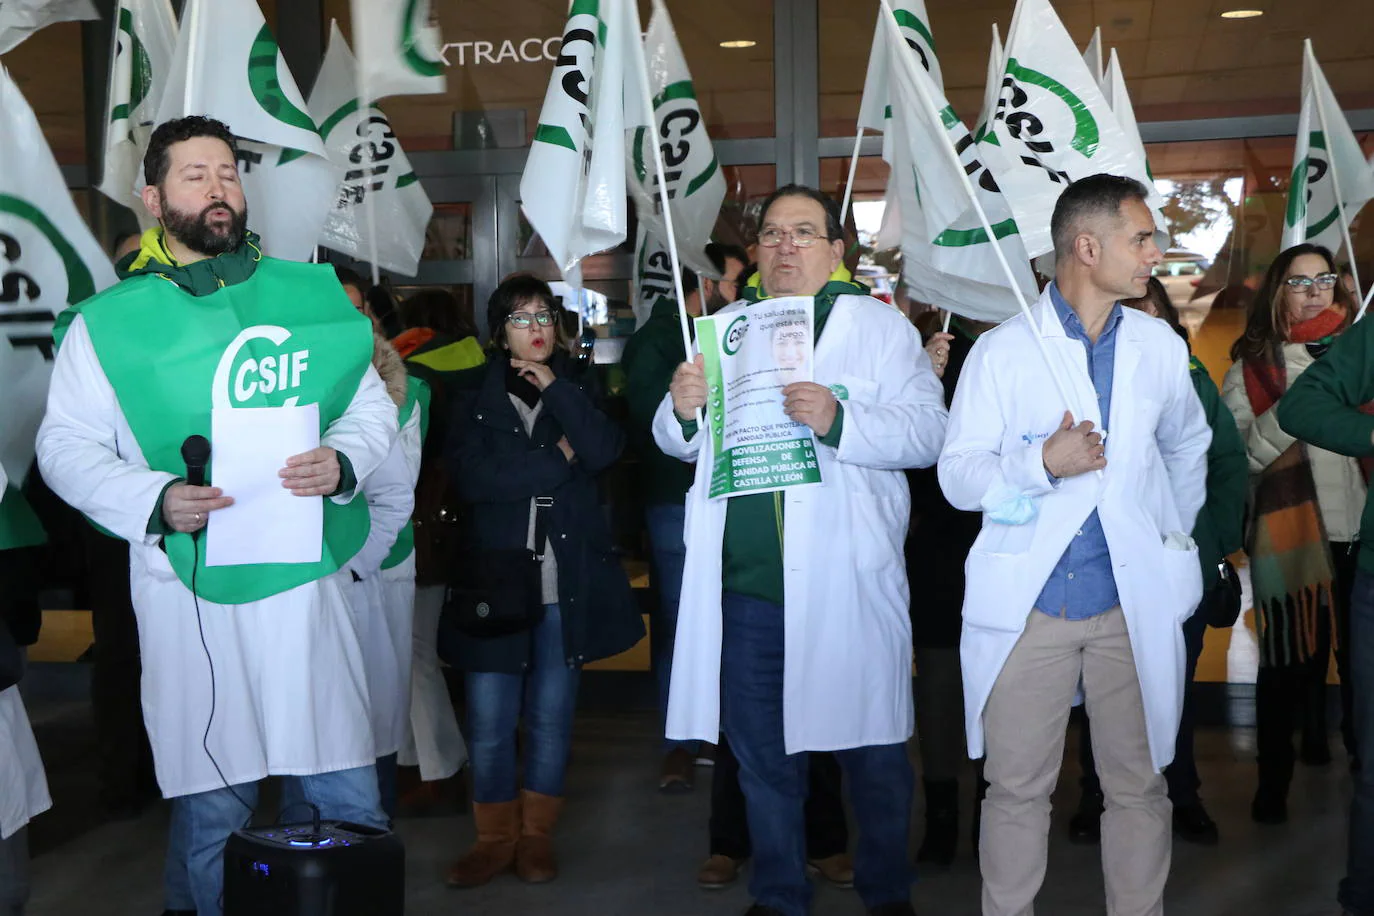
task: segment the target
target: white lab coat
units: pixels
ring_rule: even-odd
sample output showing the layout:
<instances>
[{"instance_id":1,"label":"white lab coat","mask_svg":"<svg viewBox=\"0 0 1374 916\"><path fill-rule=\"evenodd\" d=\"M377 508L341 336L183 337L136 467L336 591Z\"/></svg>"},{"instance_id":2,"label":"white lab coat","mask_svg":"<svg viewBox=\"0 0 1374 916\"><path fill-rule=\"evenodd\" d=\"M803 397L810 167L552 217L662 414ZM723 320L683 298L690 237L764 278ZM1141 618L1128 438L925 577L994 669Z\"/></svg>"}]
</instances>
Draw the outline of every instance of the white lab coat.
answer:
<instances>
[{"instance_id":1,"label":"white lab coat","mask_svg":"<svg viewBox=\"0 0 1374 916\"><path fill-rule=\"evenodd\" d=\"M1206 453L1212 436L1189 376L1187 347L1164 322L1126 308L1117 331L1105 472L1078 475L1051 486L1041 460L1044 440L1059 427L1065 408L1024 316L1017 316L979 338L963 368L951 410L949 434L939 461L939 480L946 496L954 507L975 512L1016 493L1033 499L1039 515L1023 525L1000 524L984 518L982 530L967 558L961 651L969 754L975 759L983 755L982 711L1051 571L1084 521L1096 507L1107 539L1142 690L1149 744L1155 766L1160 769L1172 760L1182 703L1185 654L1180 626L1201 600L1202 582L1197 550L1165 547L1168 534L1190 532L1206 494ZM1069 390L1075 422L1087 419L1102 427L1083 343L1066 335L1047 290L1032 309L1038 331Z\"/></svg>"},{"instance_id":2,"label":"white lab coat","mask_svg":"<svg viewBox=\"0 0 1374 916\"><path fill-rule=\"evenodd\" d=\"M147 526L163 487L177 475L150 470L97 358L82 316L75 318L58 354L37 449L43 477L60 497L130 544L131 590L140 633L143 708L160 787L167 798L216 789L224 784L201 743L214 706L208 745L230 785L255 781L269 774L309 775L371 765L376 757L368 717L369 704L360 642L346 600L348 569L256 602L229 606L199 600L178 579ZM358 479L365 479L386 456L397 432L396 410L376 372L369 367L345 414L329 427L321 442L347 456ZM198 624L199 617L213 665L213 683ZM357 491L333 498L346 504Z\"/></svg>"},{"instance_id":3,"label":"white lab coat","mask_svg":"<svg viewBox=\"0 0 1374 916\"><path fill-rule=\"evenodd\" d=\"M903 551L910 501L903 469L931 465L937 458L947 421L942 389L912 325L890 306L867 296L839 296L814 352L814 379L821 384L847 388L840 447L817 446L823 484L785 491L784 548L785 638L783 732L788 754L905 742L913 731L909 597ZM722 552L727 500L709 500L710 460L701 460L686 500L686 557L666 729L669 738L714 740L719 732L720 695ZM654 418L653 433L661 450L689 462L710 454L706 429L687 442L667 395ZM738 302L721 313L744 308Z\"/></svg>"},{"instance_id":4,"label":"white lab coat","mask_svg":"<svg viewBox=\"0 0 1374 916\"><path fill-rule=\"evenodd\" d=\"M0 840L5 840L28 824L30 820L48 809L51 805L44 769L25 708L17 686L12 686L0 692Z\"/></svg>"},{"instance_id":5,"label":"white lab coat","mask_svg":"<svg viewBox=\"0 0 1374 916\"><path fill-rule=\"evenodd\" d=\"M377 757L396 753L405 739L410 699L410 671L414 594L414 564L413 557L394 568L384 571L380 568L413 512L415 483L418 477L419 433L419 410L412 412L384 461L360 485L368 504L372 522L368 540L348 566L361 578L350 585L350 604L361 641L370 702L370 718Z\"/></svg>"}]
</instances>

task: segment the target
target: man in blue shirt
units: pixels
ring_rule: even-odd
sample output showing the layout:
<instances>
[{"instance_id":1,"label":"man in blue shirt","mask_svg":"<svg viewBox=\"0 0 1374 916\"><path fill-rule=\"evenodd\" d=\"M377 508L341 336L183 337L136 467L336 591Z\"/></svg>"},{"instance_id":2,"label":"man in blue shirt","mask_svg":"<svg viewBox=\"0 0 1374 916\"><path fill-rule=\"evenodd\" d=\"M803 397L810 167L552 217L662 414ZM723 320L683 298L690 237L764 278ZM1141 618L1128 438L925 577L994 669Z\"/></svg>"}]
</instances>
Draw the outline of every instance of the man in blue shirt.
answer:
<instances>
[{"instance_id":1,"label":"man in blue shirt","mask_svg":"<svg viewBox=\"0 0 1374 916\"><path fill-rule=\"evenodd\" d=\"M1201 596L1201 567L1187 534L1204 499L1208 426L1188 376L1186 347L1167 325L1121 307L1120 300L1143 296L1153 268L1162 261L1144 185L1127 178L1099 174L1073 183L1060 195L1051 223L1057 273L1028 318L1015 318L980 338L963 368L939 465L940 484L952 505L985 513L980 536L968 558L961 647L970 752L986 756L985 777L990 784L981 814L982 916L1030 916L1046 870L1051 795L1059 775L1069 709L1081 689L1092 717L1092 738L1107 804L1100 827L1108 912L1115 916L1161 916L1171 848L1171 811L1161 770L1171 759L1181 703L1183 659L1179 625Z\"/></svg>"}]
</instances>

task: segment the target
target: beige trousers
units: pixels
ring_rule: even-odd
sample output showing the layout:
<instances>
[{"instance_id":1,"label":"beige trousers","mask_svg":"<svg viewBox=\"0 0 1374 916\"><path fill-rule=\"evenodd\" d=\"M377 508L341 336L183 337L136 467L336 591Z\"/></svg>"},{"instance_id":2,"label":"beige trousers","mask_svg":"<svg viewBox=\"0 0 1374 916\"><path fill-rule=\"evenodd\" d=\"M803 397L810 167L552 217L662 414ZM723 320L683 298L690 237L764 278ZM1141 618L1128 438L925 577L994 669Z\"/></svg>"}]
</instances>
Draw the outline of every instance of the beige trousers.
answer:
<instances>
[{"instance_id":1,"label":"beige trousers","mask_svg":"<svg viewBox=\"0 0 1374 916\"><path fill-rule=\"evenodd\" d=\"M1163 775L1154 770L1148 745L1140 688L1124 617L1120 607L1086 620L1066 620L1031 611L1024 631L997 680L984 711L986 743L985 777L990 783L981 818L980 864L983 881L982 912L986 916L1031 916L1046 870L1052 792L1057 784L1071 705L1081 679L1091 724L1092 745L1106 802L1101 822L1101 851L1109 916L1158 916L1163 913L1163 892L1171 861L1171 810Z\"/></svg>"}]
</instances>

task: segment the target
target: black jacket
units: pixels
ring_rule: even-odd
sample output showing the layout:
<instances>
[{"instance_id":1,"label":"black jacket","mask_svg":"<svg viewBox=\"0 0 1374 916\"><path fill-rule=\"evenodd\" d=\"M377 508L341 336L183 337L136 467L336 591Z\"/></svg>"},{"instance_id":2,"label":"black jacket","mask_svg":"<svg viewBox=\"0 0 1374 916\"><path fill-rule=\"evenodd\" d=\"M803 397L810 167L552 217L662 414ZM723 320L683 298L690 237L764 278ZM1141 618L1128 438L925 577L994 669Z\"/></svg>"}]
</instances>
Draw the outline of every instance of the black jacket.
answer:
<instances>
[{"instance_id":1,"label":"black jacket","mask_svg":"<svg viewBox=\"0 0 1374 916\"><path fill-rule=\"evenodd\" d=\"M565 661L570 665L580 665L625 651L644 637L644 626L599 501L596 475L617 461L625 442L621 429L600 409L588 378L575 378L572 360L556 356L552 364L557 378L542 394L543 408L529 436L504 384L509 360L498 355L484 367L463 373L456 390L446 448L447 466L462 500L468 504L466 547L455 562L473 562L482 550L526 547L531 497L552 496L548 530L557 564L559 601ZM476 638L450 634L445 655L450 664L468 671L516 673L528 669L533 655L529 632L494 638ZM577 459L570 464L556 445L566 435Z\"/></svg>"}]
</instances>

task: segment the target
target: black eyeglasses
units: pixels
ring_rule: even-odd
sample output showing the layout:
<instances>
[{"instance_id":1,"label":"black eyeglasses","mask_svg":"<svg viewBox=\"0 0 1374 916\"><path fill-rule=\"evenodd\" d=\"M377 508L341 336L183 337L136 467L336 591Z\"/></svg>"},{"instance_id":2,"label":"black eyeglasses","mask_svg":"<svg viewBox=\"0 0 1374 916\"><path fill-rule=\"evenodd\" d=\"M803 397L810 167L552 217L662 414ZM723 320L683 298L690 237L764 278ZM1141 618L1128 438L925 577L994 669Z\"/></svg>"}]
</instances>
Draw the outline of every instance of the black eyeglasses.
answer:
<instances>
[{"instance_id":1,"label":"black eyeglasses","mask_svg":"<svg viewBox=\"0 0 1374 916\"><path fill-rule=\"evenodd\" d=\"M506 319L509 325L518 329L528 329L533 321L541 327L548 327L554 324L556 315L550 310L542 310L534 313L524 312L513 312Z\"/></svg>"}]
</instances>

